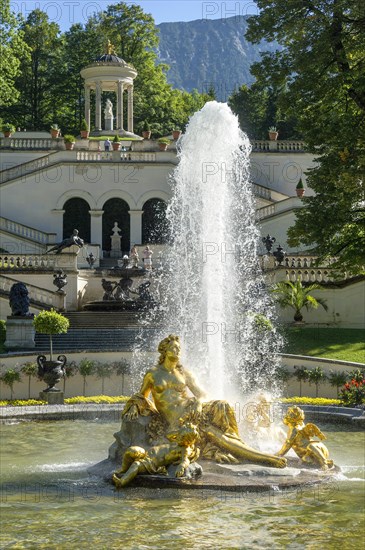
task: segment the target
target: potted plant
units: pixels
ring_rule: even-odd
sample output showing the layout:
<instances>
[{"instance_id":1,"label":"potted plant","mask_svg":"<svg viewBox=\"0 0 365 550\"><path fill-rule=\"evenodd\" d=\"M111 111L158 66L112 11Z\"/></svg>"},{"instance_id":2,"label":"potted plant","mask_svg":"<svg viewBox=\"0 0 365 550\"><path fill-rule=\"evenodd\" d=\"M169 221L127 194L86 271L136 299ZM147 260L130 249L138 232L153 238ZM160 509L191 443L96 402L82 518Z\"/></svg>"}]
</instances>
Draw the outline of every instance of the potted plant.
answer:
<instances>
[{"instance_id":1,"label":"potted plant","mask_svg":"<svg viewBox=\"0 0 365 550\"><path fill-rule=\"evenodd\" d=\"M48 334L50 337L50 359L48 362L43 354L37 357L38 369L38 376L45 381L48 385L46 392L59 391L55 386L64 375L64 370L66 363L66 357L63 355L59 355L56 362L53 359L53 348L52 335L66 333L70 324L68 319L54 310L52 309L49 311L44 310L34 317L33 324L37 332L43 334Z\"/></svg>"},{"instance_id":2,"label":"potted plant","mask_svg":"<svg viewBox=\"0 0 365 550\"><path fill-rule=\"evenodd\" d=\"M170 144L170 140L168 138L164 137L158 139L159 147L161 151L166 151L169 144Z\"/></svg>"},{"instance_id":3,"label":"potted plant","mask_svg":"<svg viewBox=\"0 0 365 550\"><path fill-rule=\"evenodd\" d=\"M150 139L151 137L151 129L149 124L148 121L144 121L143 126L142 135L144 139Z\"/></svg>"},{"instance_id":4,"label":"potted plant","mask_svg":"<svg viewBox=\"0 0 365 550\"><path fill-rule=\"evenodd\" d=\"M269 135L269 139L272 141L276 141L278 139L278 135L279 135L276 127L275 126L271 126L268 131Z\"/></svg>"},{"instance_id":5,"label":"potted plant","mask_svg":"<svg viewBox=\"0 0 365 550\"><path fill-rule=\"evenodd\" d=\"M272 287L271 292L277 295L276 300L280 307L284 308L291 307L294 311L294 321L297 323L302 323L303 317L301 310L305 307L308 312L311 309L317 309L321 305L327 312L328 308L324 299L320 298L316 298L310 293L315 290L324 288L320 285L315 283L307 286L303 286L301 281L299 278L297 281L293 282L287 280L278 282Z\"/></svg>"},{"instance_id":6,"label":"potted plant","mask_svg":"<svg viewBox=\"0 0 365 550\"><path fill-rule=\"evenodd\" d=\"M52 124L50 128L50 132L53 139L54 139L58 138L60 133L60 129L58 125L56 124Z\"/></svg>"},{"instance_id":7,"label":"potted plant","mask_svg":"<svg viewBox=\"0 0 365 550\"><path fill-rule=\"evenodd\" d=\"M175 141L179 138L182 132L181 132L180 128L176 127L175 128L172 132L173 138Z\"/></svg>"},{"instance_id":8,"label":"potted plant","mask_svg":"<svg viewBox=\"0 0 365 550\"><path fill-rule=\"evenodd\" d=\"M71 150L75 147L74 146L76 139L73 135L65 135L64 137L64 141L66 148L66 150Z\"/></svg>"},{"instance_id":9,"label":"potted plant","mask_svg":"<svg viewBox=\"0 0 365 550\"><path fill-rule=\"evenodd\" d=\"M303 178L300 178L298 183L296 187L296 193L298 197L303 197L304 193L305 195L305 190L304 185L302 179Z\"/></svg>"},{"instance_id":10,"label":"potted plant","mask_svg":"<svg viewBox=\"0 0 365 550\"><path fill-rule=\"evenodd\" d=\"M112 145L113 149L113 151L119 151L120 149L120 138L118 134L116 134L113 139Z\"/></svg>"},{"instance_id":11,"label":"potted plant","mask_svg":"<svg viewBox=\"0 0 365 550\"><path fill-rule=\"evenodd\" d=\"M14 125L7 123L2 125L2 131L5 137L7 138L11 136L15 131L16 130Z\"/></svg>"},{"instance_id":12,"label":"potted plant","mask_svg":"<svg viewBox=\"0 0 365 550\"><path fill-rule=\"evenodd\" d=\"M85 118L84 117L81 121L80 128L80 134L82 139L87 139L89 136L89 127Z\"/></svg>"}]
</instances>

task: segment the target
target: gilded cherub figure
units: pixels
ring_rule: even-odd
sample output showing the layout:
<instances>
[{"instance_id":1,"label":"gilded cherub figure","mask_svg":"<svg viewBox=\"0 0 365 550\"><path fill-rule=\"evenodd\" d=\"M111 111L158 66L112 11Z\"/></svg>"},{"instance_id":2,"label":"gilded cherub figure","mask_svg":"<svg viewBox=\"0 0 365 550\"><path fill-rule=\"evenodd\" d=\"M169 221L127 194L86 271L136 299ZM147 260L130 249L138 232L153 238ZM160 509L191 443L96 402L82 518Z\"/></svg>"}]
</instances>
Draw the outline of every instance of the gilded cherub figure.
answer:
<instances>
[{"instance_id":1,"label":"gilded cherub figure","mask_svg":"<svg viewBox=\"0 0 365 550\"><path fill-rule=\"evenodd\" d=\"M292 448L298 456L304 462L313 464L320 467L321 469L326 470L334 467L334 462L329 457L329 452L327 448L322 442L326 438L319 428L313 423L304 424L304 411L297 406L293 406L288 409L282 421L289 427L286 441L280 450L276 455L283 456ZM317 437L320 441L312 438Z\"/></svg>"},{"instance_id":2,"label":"gilded cherub figure","mask_svg":"<svg viewBox=\"0 0 365 550\"><path fill-rule=\"evenodd\" d=\"M113 474L112 479L118 489L127 485L139 474L167 474L166 467L172 464L178 464L174 477L182 477L190 463L196 461L199 455L199 449L194 446L199 435L197 428L192 424L187 424L178 430L166 435L171 443L154 446L147 451L141 447L137 446L129 447L124 454L121 468Z\"/></svg>"}]
</instances>

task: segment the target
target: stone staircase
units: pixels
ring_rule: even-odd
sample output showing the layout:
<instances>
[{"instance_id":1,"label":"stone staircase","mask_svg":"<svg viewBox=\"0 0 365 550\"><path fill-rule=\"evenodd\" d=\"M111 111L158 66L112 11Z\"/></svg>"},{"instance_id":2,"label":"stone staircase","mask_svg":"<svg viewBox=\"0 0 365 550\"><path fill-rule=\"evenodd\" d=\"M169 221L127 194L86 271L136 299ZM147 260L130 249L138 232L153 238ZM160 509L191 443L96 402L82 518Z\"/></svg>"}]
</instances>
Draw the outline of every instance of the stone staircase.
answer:
<instances>
[{"instance_id":1,"label":"stone staircase","mask_svg":"<svg viewBox=\"0 0 365 550\"><path fill-rule=\"evenodd\" d=\"M124 311L122 312L72 312L65 314L70 319L70 327L67 333L53 336L53 349L55 353L66 353L72 351L131 351L140 334L140 330L138 322L140 313ZM142 340L144 343L144 348L149 351L154 351L154 346L153 341L157 328L144 328L142 334ZM37 333L35 337L35 351L49 353L49 336Z\"/></svg>"}]
</instances>

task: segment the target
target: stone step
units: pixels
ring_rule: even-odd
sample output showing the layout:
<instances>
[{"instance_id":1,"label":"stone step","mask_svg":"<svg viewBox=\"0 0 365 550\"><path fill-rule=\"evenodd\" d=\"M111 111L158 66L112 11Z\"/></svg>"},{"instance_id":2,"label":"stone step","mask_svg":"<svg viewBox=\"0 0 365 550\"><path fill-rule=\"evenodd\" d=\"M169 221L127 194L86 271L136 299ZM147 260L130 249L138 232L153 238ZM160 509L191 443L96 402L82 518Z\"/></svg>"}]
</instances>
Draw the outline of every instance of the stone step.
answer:
<instances>
[{"instance_id":1,"label":"stone step","mask_svg":"<svg viewBox=\"0 0 365 550\"><path fill-rule=\"evenodd\" d=\"M117 329L126 327L138 327L139 325L140 313L127 311L117 312L71 312L64 314L70 321L70 328L96 328L98 327L103 328Z\"/></svg>"},{"instance_id":2,"label":"stone step","mask_svg":"<svg viewBox=\"0 0 365 550\"><path fill-rule=\"evenodd\" d=\"M109 350L132 351L140 333L139 329L117 329L113 330L105 329L70 329L67 334L55 335L52 339L54 352L58 353L76 350ZM38 352L49 352L49 335L35 334L35 351ZM145 348L152 351L154 347L149 343L154 340L155 332L153 329L143 330L142 342Z\"/></svg>"}]
</instances>

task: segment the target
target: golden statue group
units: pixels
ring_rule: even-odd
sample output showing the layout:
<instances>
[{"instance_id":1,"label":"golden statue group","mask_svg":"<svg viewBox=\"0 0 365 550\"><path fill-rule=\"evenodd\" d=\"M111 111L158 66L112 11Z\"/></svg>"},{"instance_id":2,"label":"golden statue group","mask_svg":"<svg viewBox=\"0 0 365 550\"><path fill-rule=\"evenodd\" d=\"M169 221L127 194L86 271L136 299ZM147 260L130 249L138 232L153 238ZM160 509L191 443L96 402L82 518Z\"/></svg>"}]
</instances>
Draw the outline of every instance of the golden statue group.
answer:
<instances>
[{"instance_id":1,"label":"golden statue group","mask_svg":"<svg viewBox=\"0 0 365 550\"><path fill-rule=\"evenodd\" d=\"M291 407L284 418L284 422L289 428L287 439L277 455L267 454L254 449L245 444L240 437L234 411L226 401L204 401L205 394L198 385L191 373L180 364L180 342L178 336L170 335L160 342L158 349L160 355L158 363L145 374L140 391L129 399L123 411L121 431L115 434L116 442L111 449L110 458L123 462L121 468L113 474L113 482L118 488L126 486L139 474L167 474L167 468L173 465L175 478L184 476L190 464L194 463L199 457L221 463L235 464L246 462L265 465L277 468L284 468L288 462L282 457L292 448L302 461L312 464L323 469L331 468L334 462L328 459L328 450L322 442L313 437L326 438L315 424L304 424L304 412L297 407Z\"/></svg>"}]
</instances>

